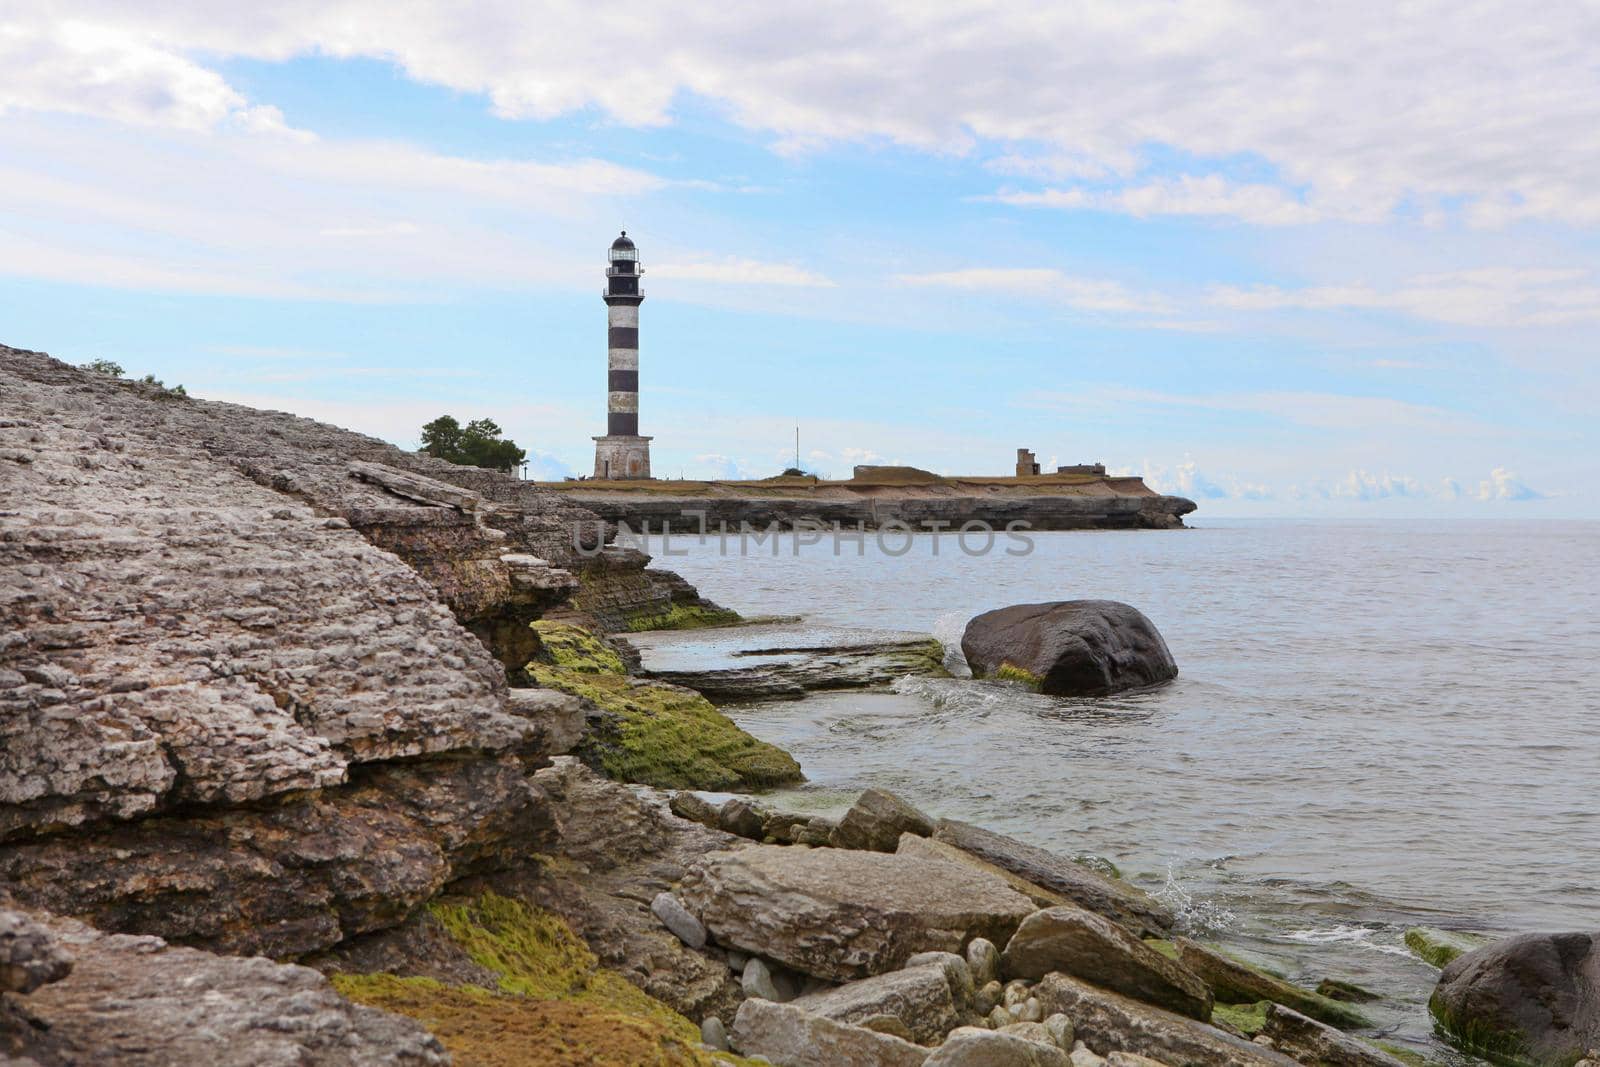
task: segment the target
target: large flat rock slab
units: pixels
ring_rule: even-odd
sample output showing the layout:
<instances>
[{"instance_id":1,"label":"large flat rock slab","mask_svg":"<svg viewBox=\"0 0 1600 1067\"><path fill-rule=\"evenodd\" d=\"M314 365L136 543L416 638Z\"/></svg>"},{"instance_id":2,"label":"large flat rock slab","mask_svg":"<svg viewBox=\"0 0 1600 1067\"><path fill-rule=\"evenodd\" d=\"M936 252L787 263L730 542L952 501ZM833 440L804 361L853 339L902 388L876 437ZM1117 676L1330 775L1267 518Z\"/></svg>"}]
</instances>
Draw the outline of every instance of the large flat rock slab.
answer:
<instances>
[{"instance_id":1,"label":"large flat rock slab","mask_svg":"<svg viewBox=\"0 0 1600 1067\"><path fill-rule=\"evenodd\" d=\"M1141 936L1163 937L1175 922L1171 911L1137 887L1105 876L1067 858L991 830L956 820L940 819L932 839L960 849L1040 887L1058 893L1072 903L1116 921Z\"/></svg>"},{"instance_id":2,"label":"large flat rock slab","mask_svg":"<svg viewBox=\"0 0 1600 1067\"><path fill-rule=\"evenodd\" d=\"M733 1048L745 1056L762 1056L783 1067L922 1067L930 1051L903 1039L807 1012L793 1005L751 998L739 1007L730 1039Z\"/></svg>"},{"instance_id":3,"label":"large flat rock slab","mask_svg":"<svg viewBox=\"0 0 1600 1067\"><path fill-rule=\"evenodd\" d=\"M708 858L688 873L678 889L679 898L701 919L717 943L776 960L793 969L834 981L848 981L899 968L913 955L926 951L959 952L973 936L1003 943L1035 906L998 878L967 866L894 854L827 848L753 846Z\"/></svg>"},{"instance_id":4,"label":"large flat rock slab","mask_svg":"<svg viewBox=\"0 0 1600 1067\"><path fill-rule=\"evenodd\" d=\"M1144 1056L1171 1067L1295 1067L1297 1060L1234 1036L1202 1022L1136 1000L1057 972L1045 977L1033 990L1046 1015L1061 1011L1073 1020L1077 1037L1100 1056L1119 1051Z\"/></svg>"},{"instance_id":5,"label":"large flat rock slab","mask_svg":"<svg viewBox=\"0 0 1600 1067\"><path fill-rule=\"evenodd\" d=\"M1209 1020L1213 997L1204 982L1187 968L1157 952L1127 930L1104 917L1081 908L1068 906L1039 910L1025 920L1004 949L1001 964L1004 977L1038 980L1052 972L1061 972L1200 1020Z\"/></svg>"},{"instance_id":6,"label":"large flat rock slab","mask_svg":"<svg viewBox=\"0 0 1600 1067\"><path fill-rule=\"evenodd\" d=\"M916 1043L932 1045L960 1024L964 997L959 998L945 969L936 962L889 972L796 998L792 1006L836 1021L860 1025L874 1018L889 1015L900 1019Z\"/></svg>"}]
</instances>

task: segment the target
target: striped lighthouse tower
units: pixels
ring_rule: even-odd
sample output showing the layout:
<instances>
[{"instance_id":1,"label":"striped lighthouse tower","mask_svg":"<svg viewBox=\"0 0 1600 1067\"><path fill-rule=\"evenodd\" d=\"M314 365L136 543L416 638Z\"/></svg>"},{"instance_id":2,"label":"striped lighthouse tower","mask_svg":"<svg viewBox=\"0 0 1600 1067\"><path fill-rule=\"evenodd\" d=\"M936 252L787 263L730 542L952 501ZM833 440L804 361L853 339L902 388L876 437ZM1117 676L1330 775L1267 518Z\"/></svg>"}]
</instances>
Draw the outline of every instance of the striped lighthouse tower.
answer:
<instances>
[{"instance_id":1,"label":"striped lighthouse tower","mask_svg":"<svg viewBox=\"0 0 1600 1067\"><path fill-rule=\"evenodd\" d=\"M638 343L639 307L643 299L637 249L624 230L611 244L603 298L608 308L608 395L606 435L594 438L596 445L594 477L604 479L650 479L649 443L652 439L638 434Z\"/></svg>"}]
</instances>

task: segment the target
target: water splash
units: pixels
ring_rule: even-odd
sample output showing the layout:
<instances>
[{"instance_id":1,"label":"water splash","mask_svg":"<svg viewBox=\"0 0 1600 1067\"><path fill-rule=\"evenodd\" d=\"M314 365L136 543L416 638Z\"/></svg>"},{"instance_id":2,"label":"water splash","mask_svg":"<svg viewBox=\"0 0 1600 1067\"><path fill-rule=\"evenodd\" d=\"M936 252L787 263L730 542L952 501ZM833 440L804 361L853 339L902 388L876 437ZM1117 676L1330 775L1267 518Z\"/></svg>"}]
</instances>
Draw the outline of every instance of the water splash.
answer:
<instances>
[{"instance_id":1,"label":"water splash","mask_svg":"<svg viewBox=\"0 0 1600 1067\"><path fill-rule=\"evenodd\" d=\"M1237 926L1238 918L1233 910L1215 901L1196 896L1178 877L1175 862L1169 861L1165 868L1165 885L1153 894L1156 900L1167 906L1175 915L1177 931L1192 936L1214 936Z\"/></svg>"},{"instance_id":2,"label":"water splash","mask_svg":"<svg viewBox=\"0 0 1600 1067\"><path fill-rule=\"evenodd\" d=\"M960 678L971 678L971 671L961 651L961 641L968 619L964 613L951 612L938 615L932 629L933 634L941 643L945 651L943 666L952 676Z\"/></svg>"}]
</instances>

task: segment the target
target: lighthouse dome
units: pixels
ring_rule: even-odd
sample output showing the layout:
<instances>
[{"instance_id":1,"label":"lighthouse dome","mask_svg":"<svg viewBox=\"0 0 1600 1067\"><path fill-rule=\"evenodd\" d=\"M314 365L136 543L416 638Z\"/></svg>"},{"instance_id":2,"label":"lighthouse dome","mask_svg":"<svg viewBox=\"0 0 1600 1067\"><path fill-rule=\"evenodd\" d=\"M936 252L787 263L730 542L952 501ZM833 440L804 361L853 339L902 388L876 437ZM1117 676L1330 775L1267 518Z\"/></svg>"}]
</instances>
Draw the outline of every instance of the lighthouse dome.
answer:
<instances>
[{"instance_id":1,"label":"lighthouse dome","mask_svg":"<svg viewBox=\"0 0 1600 1067\"><path fill-rule=\"evenodd\" d=\"M612 242L611 248L615 250L624 249L635 249L634 242L627 236L626 231L622 231L620 236Z\"/></svg>"}]
</instances>

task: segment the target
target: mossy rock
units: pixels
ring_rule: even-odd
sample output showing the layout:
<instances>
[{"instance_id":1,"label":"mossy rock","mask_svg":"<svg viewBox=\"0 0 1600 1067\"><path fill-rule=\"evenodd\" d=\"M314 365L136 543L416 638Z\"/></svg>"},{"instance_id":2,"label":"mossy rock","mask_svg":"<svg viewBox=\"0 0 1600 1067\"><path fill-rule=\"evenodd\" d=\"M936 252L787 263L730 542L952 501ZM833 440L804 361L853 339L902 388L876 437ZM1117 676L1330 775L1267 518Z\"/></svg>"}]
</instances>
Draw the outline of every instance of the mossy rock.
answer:
<instances>
[{"instance_id":1,"label":"mossy rock","mask_svg":"<svg viewBox=\"0 0 1600 1067\"><path fill-rule=\"evenodd\" d=\"M1006 661L991 675L994 679L1021 684L1035 692L1040 691L1043 683L1042 677L1012 663Z\"/></svg>"},{"instance_id":2,"label":"mossy rock","mask_svg":"<svg viewBox=\"0 0 1600 1067\"><path fill-rule=\"evenodd\" d=\"M1437 991L1429 998L1428 1009L1435 1021L1435 1033L1442 1040L1468 1053L1503 1067L1553 1067L1547 1064L1542 1065L1529 1058L1529 1046L1520 1031L1508 1031L1492 1028L1479 1019L1459 1019L1445 1007ZM1410 930L1406 936L1409 944Z\"/></svg>"},{"instance_id":3,"label":"mossy rock","mask_svg":"<svg viewBox=\"0 0 1600 1067\"><path fill-rule=\"evenodd\" d=\"M1489 939L1477 934L1426 927L1414 927L1405 930L1404 941L1408 948L1422 960L1438 968L1442 969L1459 956L1488 944Z\"/></svg>"},{"instance_id":4,"label":"mossy rock","mask_svg":"<svg viewBox=\"0 0 1600 1067\"><path fill-rule=\"evenodd\" d=\"M619 654L596 635L585 629L571 624L540 620L530 624L540 643L539 662L547 666L584 674L624 674L625 666Z\"/></svg>"},{"instance_id":5,"label":"mossy rock","mask_svg":"<svg viewBox=\"0 0 1600 1067\"><path fill-rule=\"evenodd\" d=\"M1442 1067L1437 1060L1432 1059L1412 1049L1391 1042L1381 1041L1374 1041L1370 1044L1411 1067Z\"/></svg>"},{"instance_id":6,"label":"mossy rock","mask_svg":"<svg viewBox=\"0 0 1600 1067\"><path fill-rule=\"evenodd\" d=\"M578 696L610 714L580 745L577 755L615 779L666 788L720 791L761 789L804 780L799 764L784 751L745 732L692 689L632 679L620 674L597 674L534 663L527 670L538 684Z\"/></svg>"},{"instance_id":7,"label":"mossy rock","mask_svg":"<svg viewBox=\"0 0 1600 1067\"><path fill-rule=\"evenodd\" d=\"M626 621L630 632L642 632L664 630L685 630L731 626L745 622L740 614L729 609L672 603L665 611L632 616Z\"/></svg>"},{"instance_id":8,"label":"mossy rock","mask_svg":"<svg viewBox=\"0 0 1600 1067\"><path fill-rule=\"evenodd\" d=\"M478 964L498 975L497 990L468 985L452 986L424 977L401 978L390 974L335 975L334 988L353 1001L411 1017L426 1025L450 1051L456 1067L631 1067L637 1063L675 1067L711 1067L719 1061L748 1065L750 1061L725 1053L710 1054L698 1048L699 1027L629 983L619 974L600 968L594 955L561 918L490 893L470 903L429 907L449 936Z\"/></svg>"},{"instance_id":9,"label":"mossy rock","mask_svg":"<svg viewBox=\"0 0 1600 1067\"><path fill-rule=\"evenodd\" d=\"M1272 1002L1263 1000L1252 1004L1213 1004L1212 1019L1224 1022L1249 1037L1253 1037L1265 1028L1267 1007Z\"/></svg>"}]
</instances>

